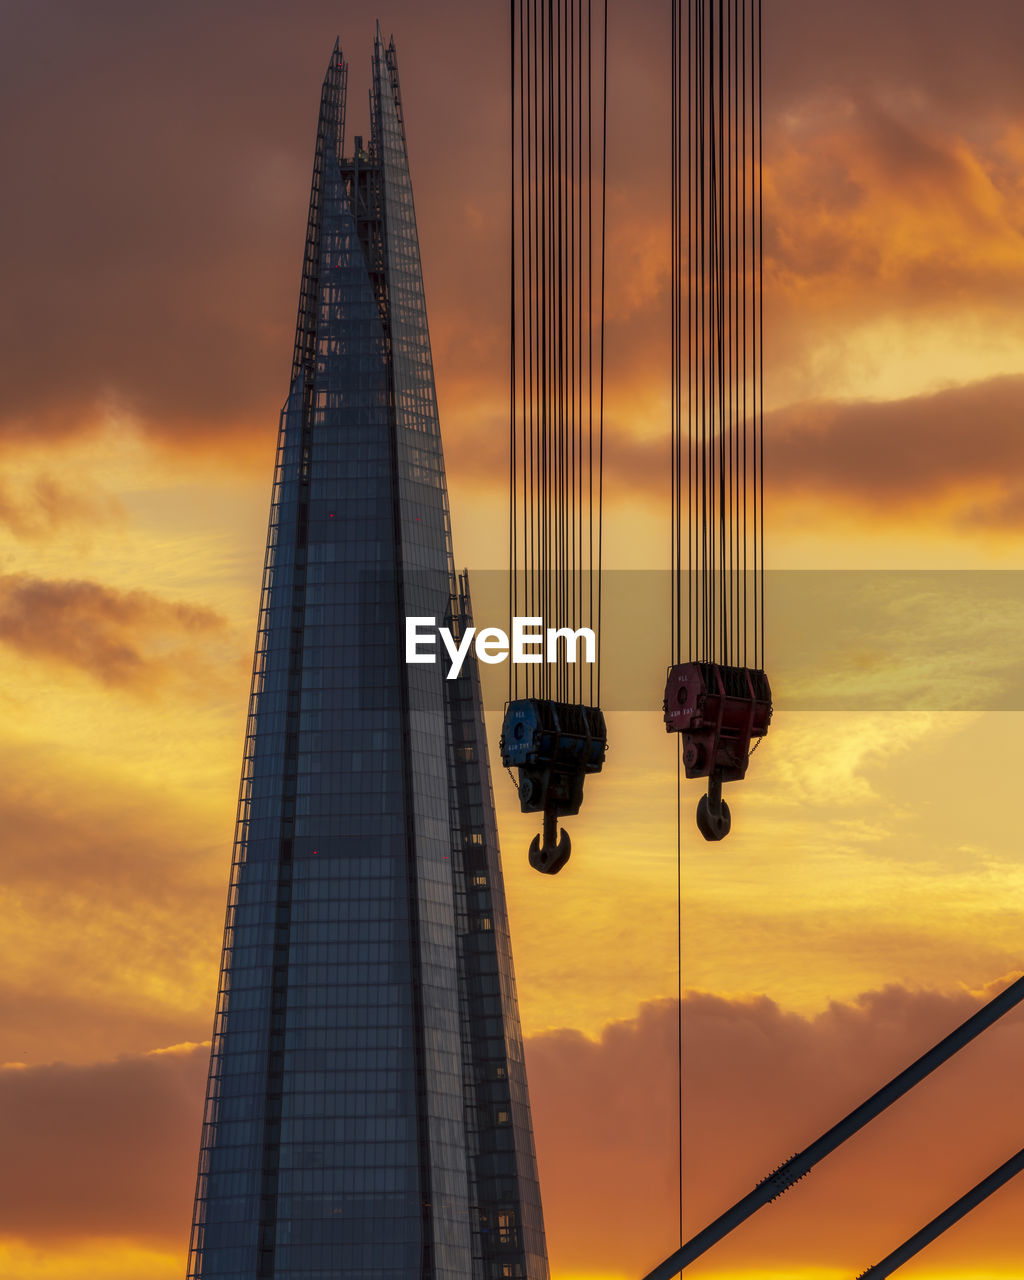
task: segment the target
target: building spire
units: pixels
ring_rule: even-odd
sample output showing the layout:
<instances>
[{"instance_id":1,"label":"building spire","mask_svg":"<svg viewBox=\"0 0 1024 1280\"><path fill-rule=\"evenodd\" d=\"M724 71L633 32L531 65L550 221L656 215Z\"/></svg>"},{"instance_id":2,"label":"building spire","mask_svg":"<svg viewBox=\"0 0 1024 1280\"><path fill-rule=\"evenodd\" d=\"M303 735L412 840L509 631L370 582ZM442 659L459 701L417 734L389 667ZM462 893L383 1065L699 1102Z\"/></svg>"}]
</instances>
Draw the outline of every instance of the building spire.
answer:
<instances>
[{"instance_id":1,"label":"building spire","mask_svg":"<svg viewBox=\"0 0 1024 1280\"><path fill-rule=\"evenodd\" d=\"M340 46L340 37L336 37L322 86L310 197L292 372L293 382L303 368L310 372L314 360L317 321L316 304L319 288L319 253L324 185L327 166L332 161L340 163L344 152L346 99L348 66Z\"/></svg>"},{"instance_id":2,"label":"building spire","mask_svg":"<svg viewBox=\"0 0 1024 1280\"><path fill-rule=\"evenodd\" d=\"M267 1280L314 1273L326 1280L371 1274L430 1280L549 1279L478 674L447 682L439 666L405 663L405 618L432 615L461 637L472 624L467 582L454 577L446 486L411 183L400 121L394 53L377 38L371 146L342 157L346 65L336 42L321 95L293 375L281 416L190 1254L188 1280Z\"/></svg>"}]
</instances>

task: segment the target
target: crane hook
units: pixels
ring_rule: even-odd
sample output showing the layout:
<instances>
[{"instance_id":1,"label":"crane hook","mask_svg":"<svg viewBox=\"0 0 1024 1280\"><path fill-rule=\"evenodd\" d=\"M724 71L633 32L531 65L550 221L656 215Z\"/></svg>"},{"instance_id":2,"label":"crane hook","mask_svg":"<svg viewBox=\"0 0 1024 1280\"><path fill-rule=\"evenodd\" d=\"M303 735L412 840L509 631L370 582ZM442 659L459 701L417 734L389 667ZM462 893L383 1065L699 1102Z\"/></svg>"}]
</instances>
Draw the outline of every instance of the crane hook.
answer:
<instances>
[{"instance_id":1,"label":"crane hook","mask_svg":"<svg viewBox=\"0 0 1024 1280\"><path fill-rule=\"evenodd\" d=\"M731 828L731 816L728 804L722 799L722 777L720 772L716 770L709 777L708 793L701 797L697 807L696 818L698 828L706 841L720 841L728 835Z\"/></svg>"},{"instance_id":2,"label":"crane hook","mask_svg":"<svg viewBox=\"0 0 1024 1280\"><path fill-rule=\"evenodd\" d=\"M530 845L529 856L530 865L542 873L552 875L558 873L566 864L571 854L571 839L563 828L559 833L557 825L557 811L553 808L545 808L543 822L543 843L539 835L534 837Z\"/></svg>"}]
</instances>

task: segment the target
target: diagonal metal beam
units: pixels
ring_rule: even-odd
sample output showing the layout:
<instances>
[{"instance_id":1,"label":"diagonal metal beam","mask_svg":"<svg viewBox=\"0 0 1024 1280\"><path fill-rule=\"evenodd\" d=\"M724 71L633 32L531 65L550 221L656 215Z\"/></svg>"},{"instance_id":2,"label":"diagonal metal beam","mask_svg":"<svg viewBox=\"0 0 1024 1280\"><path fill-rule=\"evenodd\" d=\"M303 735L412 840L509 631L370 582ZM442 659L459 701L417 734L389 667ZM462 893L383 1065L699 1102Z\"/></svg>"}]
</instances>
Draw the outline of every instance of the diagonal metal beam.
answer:
<instances>
[{"instance_id":1,"label":"diagonal metal beam","mask_svg":"<svg viewBox=\"0 0 1024 1280\"><path fill-rule=\"evenodd\" d=\"M864 1280L868 1277L888 1277L896 1270L987 1198L1024 1169L1024 1148L1012 1157L881 1261L862 1273L858 1280Z\"/></svg>"},{"instance_id":2,"label":"diagonal metal beam","mask_svg":"<svg viewBox=\"0 0 1024 1280\"><path fill-rule=\"evenodd\" d=\"M822 1159L905 1094L1024 999L1024 976L1001 992L952 1032L805 1149L793 1156L757 1185L754 1189L645 1276L643 1280L669 1280L765 1205L783 1193L804 1176Z\"/></svg>"}]
</instances>

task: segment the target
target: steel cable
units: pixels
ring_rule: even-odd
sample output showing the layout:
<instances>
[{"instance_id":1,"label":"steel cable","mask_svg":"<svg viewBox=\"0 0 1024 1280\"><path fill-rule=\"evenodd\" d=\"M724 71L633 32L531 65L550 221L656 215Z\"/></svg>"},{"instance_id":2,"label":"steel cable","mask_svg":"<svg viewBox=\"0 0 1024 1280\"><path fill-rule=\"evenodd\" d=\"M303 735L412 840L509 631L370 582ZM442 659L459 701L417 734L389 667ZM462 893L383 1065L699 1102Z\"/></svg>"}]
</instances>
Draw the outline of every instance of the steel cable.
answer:
<instances>
[{"instance_id":1,"label":"steel cable","mask_svg":"<svg viewBox=\"0 0 1024 1280\"><path fill-rule=\"evenodd\" d=\"M512 249L510 271L510 380L509 535L510 619L522 608L551 627L592 628L599 638L603 603L604 344L607 192L607 0L598 36L590 0L511 0L511 117ZM600 653L587 675L566 660L569 646L561 645L556 662L529 665L522 674L510 663L508 695L600 702Z\"/></svg>"}]
</instances>

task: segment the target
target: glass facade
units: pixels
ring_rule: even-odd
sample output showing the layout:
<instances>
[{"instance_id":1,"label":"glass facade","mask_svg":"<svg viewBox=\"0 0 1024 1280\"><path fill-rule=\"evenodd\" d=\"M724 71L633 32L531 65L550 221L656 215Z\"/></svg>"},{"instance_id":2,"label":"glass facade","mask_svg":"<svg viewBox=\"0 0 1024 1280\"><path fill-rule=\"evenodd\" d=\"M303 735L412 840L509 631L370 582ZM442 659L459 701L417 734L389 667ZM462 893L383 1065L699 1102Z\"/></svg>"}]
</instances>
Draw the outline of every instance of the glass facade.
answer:
<instances>
[{"instance_id":1,"label":"glass facade","mask_svg":"<svg viewBox=\"0 0 1024 1280\"><path fill-rule=\"evenodd\" d=\"M292 380L281 419L188 1273L199 1280L324 1280L358 1275L383 1280L548 1277L542 1219L477 673L468 662L459 681L445 681L443 665L404 664L404 616L430 615L458 630L470 619L468 583L453 573L446 489L395 51L378 32L373 55L370 136L344 155L346 65L336 46L322 92Z\"/></svg>"}]
</instances>

